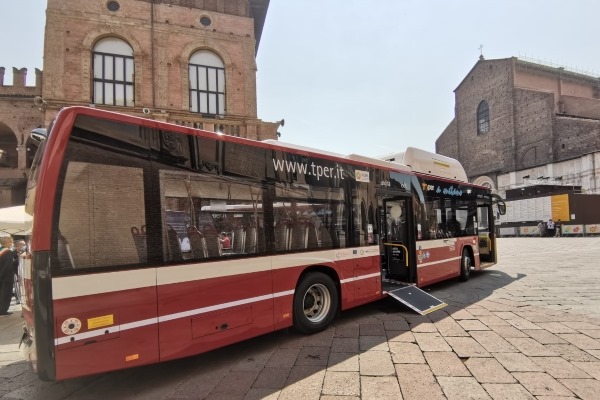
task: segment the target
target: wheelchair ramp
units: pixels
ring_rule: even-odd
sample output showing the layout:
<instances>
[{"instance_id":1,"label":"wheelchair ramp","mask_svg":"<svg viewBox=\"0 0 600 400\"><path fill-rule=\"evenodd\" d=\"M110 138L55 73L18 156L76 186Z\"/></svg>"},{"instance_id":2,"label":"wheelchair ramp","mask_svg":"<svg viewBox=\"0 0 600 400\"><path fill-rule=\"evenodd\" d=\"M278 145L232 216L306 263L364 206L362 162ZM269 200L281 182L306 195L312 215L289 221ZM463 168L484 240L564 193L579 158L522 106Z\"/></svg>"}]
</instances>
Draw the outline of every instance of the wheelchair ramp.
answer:
<instances>
[{"instance_id":1,"label":"wheelchair ramp","mask_svg":"<svg viewBox=\"0 0 600 400\"><path fill-rule=\"evenodd\" d=\"M415 286L406 286L386 292L388 295L422 315L424 315L440 309L448 305L447 304Z\"/></svg>"}]
</instances>

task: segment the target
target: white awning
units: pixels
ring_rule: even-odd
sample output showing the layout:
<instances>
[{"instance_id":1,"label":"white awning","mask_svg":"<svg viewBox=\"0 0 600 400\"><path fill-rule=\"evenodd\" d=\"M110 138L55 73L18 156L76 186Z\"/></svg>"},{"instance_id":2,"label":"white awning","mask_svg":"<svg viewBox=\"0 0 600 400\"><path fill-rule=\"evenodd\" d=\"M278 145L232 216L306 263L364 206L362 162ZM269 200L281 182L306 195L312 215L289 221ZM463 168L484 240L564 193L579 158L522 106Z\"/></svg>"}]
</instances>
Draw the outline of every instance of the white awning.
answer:
<instances>
[{"instance_id":1,"label":"white awning","mask_svg":"<svg viewBox=\"0 0 600 400\"><path fill-rule=\"evenodd\" d=\"M19 235L26 235L30 233L32 224L32 216L26 213L24 205L19 206L15 206L0 209L0 237L2 234Z\"/></svg>"}]
</instances>

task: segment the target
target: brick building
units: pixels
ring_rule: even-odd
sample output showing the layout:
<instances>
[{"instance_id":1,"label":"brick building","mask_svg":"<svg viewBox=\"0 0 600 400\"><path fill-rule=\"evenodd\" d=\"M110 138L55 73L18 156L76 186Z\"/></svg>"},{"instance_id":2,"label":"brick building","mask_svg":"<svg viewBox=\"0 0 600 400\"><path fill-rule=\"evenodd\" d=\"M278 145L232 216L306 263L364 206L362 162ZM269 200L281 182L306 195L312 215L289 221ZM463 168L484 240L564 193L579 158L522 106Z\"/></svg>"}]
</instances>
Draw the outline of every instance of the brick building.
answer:
<instances>
[{"instance_id":1,"label":"brick building","mask_svg":"<svg viewBox=\"0 0 600 400\"><path fill-rule=\"evenodd\" d=\"M514 57L505 59L485 60L482 56L455 90L455 117L436 141L436 152L458 159L464 166L470 181L490 186L502 195L509 189L528 185L532 178L542 182L572 187L580 186L588 193L600 193L600 80L596 77L528 61Z\"/></svg>"},{"instance_id":2,"label":"brick building","mask_svg":"<svg viewBox=\"0 0 600 400\"><path fill-rule=\"evenodd\" d=\"M33 102L35 96L40 96L42 92L41 82L42 72L36 69L36 86L26 86L27 69L21 69L13 68L13 81L11 86L5 83L5 68L0 66L0 207L20 204L24 202L28 167L31 163L34 154L33 149L27 146L29 139L29 133L33 128L40 127L42 123L42 114Z\"/></svg>"},{"instance_id":3,"label":"brick building","mask_svg":"<svg viewBox=\"0 0 600 400\"><path fill-rule=\"evenodd\" d=\"M278 122L264 122L257 117L256 82L256 56L270 0L47 0L43 73L36 71L37 83L35 87L25 87L26 69L17 70L12 87L3 85L3 68L0 83L0 148L5 151L4 163L0 163L0 207L23 203L28 162L26 140L31 129L48 125L58 110L68 105L82 105L101 108L258 140L277 138Z\"/></svg>"}]
</instances>

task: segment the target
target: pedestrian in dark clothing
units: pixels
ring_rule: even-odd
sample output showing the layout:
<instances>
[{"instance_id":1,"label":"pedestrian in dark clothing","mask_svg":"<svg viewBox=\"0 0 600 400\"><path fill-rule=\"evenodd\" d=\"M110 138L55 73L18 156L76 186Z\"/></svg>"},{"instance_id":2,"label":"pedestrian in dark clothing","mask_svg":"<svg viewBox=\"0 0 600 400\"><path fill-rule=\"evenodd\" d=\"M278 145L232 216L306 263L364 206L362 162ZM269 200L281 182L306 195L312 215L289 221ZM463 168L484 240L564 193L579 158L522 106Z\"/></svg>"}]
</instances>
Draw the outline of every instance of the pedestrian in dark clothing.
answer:
<instances>
[{"instance_id":1,"label":"pedestrian in dark clothing","mask_svg":"<svg viewBox=\"0 0 600 400\"><path fill-rule=\"evenodd\" d=\"M0 238L0 315L8 315L13 314L8 311L13 293L14 279L15 268L18 264L18 260L12 249L13 241L12 237L9 236Z\"/></svg>"},{"instance_id":2,"label":"pedestrian in dark clothing","mask_svg":"<svg viewBox=\"0 0 600 400\"><path fill-rule=\"evenodd\" d=\"M557 237L561 237L562 235L562 222L559 218L555 224L555 236Z\"/></svg>"},{"instance_id":3,"label":"pedestrian in dark clothing","mask_svg":"<svg viewBox=\"0 0 600 400\"><path fill-rule=\"evenodd\" d=\"M555 225L552 219L549 219L549 220L546 225L547 225L547 233L549 237L554 237L555 235Z\"/></svg>"},{"instance_id":4,"label":"pedestrian in dark clothing","mask_svg":"<svg viewBox=\"0 0 600 400\"><path fill-rule=\"evenodd\" d=\"M14 284L13 295L15 298L17 304L21 304L21 288L20 283L19 268L20 260L27 255L27 243L23 240L18 240L15 244L15 248L14 252L17 260L15 267Z\"/></svg>"}]
</instances>

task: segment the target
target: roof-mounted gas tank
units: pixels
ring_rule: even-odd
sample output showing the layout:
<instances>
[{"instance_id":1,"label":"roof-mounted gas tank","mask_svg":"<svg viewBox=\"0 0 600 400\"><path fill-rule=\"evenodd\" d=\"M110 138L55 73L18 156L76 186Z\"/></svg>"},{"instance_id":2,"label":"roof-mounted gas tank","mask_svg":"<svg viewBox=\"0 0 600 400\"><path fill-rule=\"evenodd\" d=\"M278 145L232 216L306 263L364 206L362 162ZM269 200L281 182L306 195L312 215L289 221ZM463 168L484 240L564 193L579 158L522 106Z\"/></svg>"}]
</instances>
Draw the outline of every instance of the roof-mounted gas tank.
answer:
<instances>
[{"instance_id":1,"label":"roof-mounted gas tank","mask_svg":"<svg viewBox=\"0 0 600 400\"><path fill-rule=\"evenodd\" d=\"M389 154L377 158L409 166L415 172L466 182L468 183L468 179L464 169L458 160L446 156L411 147L408 147L405 152Z\"/></svg>"}]
</instances>

